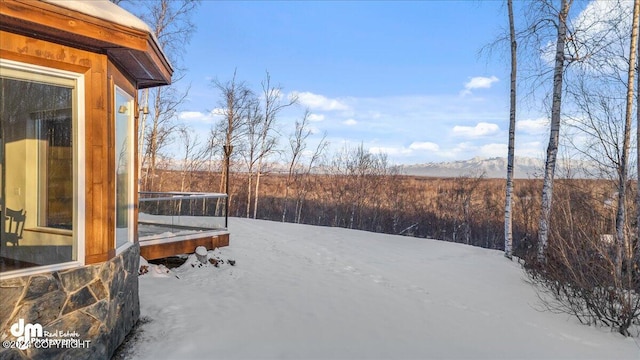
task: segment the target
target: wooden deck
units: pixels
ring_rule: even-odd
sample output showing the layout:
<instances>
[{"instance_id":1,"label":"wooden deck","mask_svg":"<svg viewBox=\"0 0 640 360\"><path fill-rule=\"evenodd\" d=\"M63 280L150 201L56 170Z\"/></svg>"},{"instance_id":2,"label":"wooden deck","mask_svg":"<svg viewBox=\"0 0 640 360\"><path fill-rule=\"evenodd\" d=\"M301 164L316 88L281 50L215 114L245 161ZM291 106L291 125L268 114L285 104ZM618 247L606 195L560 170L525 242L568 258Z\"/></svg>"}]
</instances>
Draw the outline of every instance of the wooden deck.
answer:
<instances>
[{"instance_id":1,"label":"wooden deck","mask_svg":"<svg viewBox=\"0 0 640 360\"><path fill-rule=\"evenodd\" d=\"M148 260L163 258L175 255L193 253L198 246L204 246L208 250L212 250L219 247L229 246L229 231L225 229L210 229L190 228L180 227L178 232L175 231L177 227L152 225L140 223L139 228L139 240L141 256Z\"/></svg>"}]
</instances>

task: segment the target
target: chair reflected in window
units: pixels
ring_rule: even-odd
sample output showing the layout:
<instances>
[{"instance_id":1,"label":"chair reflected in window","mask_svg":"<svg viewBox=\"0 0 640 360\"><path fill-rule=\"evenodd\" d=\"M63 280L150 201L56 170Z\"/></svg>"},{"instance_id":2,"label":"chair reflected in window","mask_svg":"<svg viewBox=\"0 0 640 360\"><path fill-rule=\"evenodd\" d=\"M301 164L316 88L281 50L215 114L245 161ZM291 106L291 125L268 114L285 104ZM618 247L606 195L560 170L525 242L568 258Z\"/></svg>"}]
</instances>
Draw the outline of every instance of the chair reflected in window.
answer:
<instances>
[{"instance_id":1,"label":"chair reflected in window","mask_svg":"<svg viewBox=\"0 0 640 360\"><path fill-rule=\"evenodd\" d=\"M3 230L2 237L2 243L6 245L8 243L12 243L13 246L18 246L19 242L22 238L25 224L26 216L26 212L24 209L18 210L13 210L6 207L4 217L5 215L5 226Z\"/></svg>"}]
</instances>

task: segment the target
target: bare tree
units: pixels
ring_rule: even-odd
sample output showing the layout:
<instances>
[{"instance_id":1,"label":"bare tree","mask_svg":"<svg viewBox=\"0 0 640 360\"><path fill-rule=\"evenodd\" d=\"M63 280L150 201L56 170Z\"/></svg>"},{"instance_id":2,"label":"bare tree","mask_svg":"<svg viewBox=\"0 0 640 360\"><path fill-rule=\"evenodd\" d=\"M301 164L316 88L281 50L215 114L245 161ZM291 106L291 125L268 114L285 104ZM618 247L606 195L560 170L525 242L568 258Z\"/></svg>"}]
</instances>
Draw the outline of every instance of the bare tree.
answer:
<instances>
[{"instance_id":1,"label":"bare tree","mask_svg":"<svg viewBox=\"0 0 640 360\"><path fill-rule=\"evenodd\" d=\"M131 0L111 0L130 10L151 26L160 46L168 57L174 67L173 81L171 86L143 91L141 106L145 109L150 109L149 113L145 112L140 120L139 153L140 168L145 167L146 171L144 187L151 190L154 186L159 153L172 141L173 134L178 130L176 122L178 111L187 98L188 89L180 91L176 84L184 75L184 69L179 66L186 47L196 27L190 18L200 2L196 0L155 0L151 1Z\"/></svg>"},{"instance_id":2,"label":"bare tree","mask_svg":"<svg viewBox=\"0 0 640 360\"><path fill-rule=\"evenodd\" d=\"M555 171L559 140L563 86L563 80L566 59L565 52L565 46L567 38L567 22L572 0L561 0L560 8L558 12L557 33L553 82L552 108L551 111L551 125L549 141L546 158L542 194L541 211L539 225L538 259L544 259L544 252L548 242L549 222L551 213L552 203L553 184Z\"/></svg>"},{"instance_id":3,"label":"bare tree","mask_svg":"<svg viewBox=\"0 0 640 360\"><path fill-rule=\"evenodd\" d=\"M637 38L634 32L635 20L631 8L619 2L611 2L609 12L605 17L584 16L579 25L586 29L597 29L590 32L575 32L572 42L578 44L582 52L577 72L574 77L574 84L568 88L568 94L574 102L577 114L571 117L571 126L577 129L582 136L577 142L571 142L579 153L600 166L599 176L605 175L614 178L617 201L615 221L615 230L617 261L616 271L620 276L623 266L623 259L631 262L632 256L629 228L628 212L629 180L631 137L631 129L633 117L633 104Z\"/></svg>"},{"instance_id":4,"label":"bare tree","mask_svg":"<svg viewBox=\"0 0 640 360\"><path fill-rule=\"evenodd\" d=\"M307 139L313 133L309 127L309 118L310 112L307 108L301 121L296 121L294 133L289 136L289 148L287 152L290 157L287 166L288 170L285 182L285 192L282 216L282 222L287 221L287 216L289 212L291 188L295 185L295 209L293 212L293 222L300 223L302 216L302 210L305 199L309 191L310 175L314 168L320 160L328 144L326 140L326 133L322 138L309 158L308 163L304 163L305 154L307 147Z\"/></svg>"},{"instance_id":5,"label":"bare tree","mask_svg":"<svg viewBox=\"0 0 640 360\"><path fill-rule=\"evenodd\" d=\"M142 96L141 97L141 103L146 104L142 109L142 114L139 120L139 124L137 137L138 141L137 145L138 157L138 177L142 178L142 171L145 159L146 159L145 152L145 144L144 142L146 130L146 125L149 112L148 103L149 105L149 89L145 89L140 92Z\"/></svg>"},{"instance_id":6,"label":"bare tree","mask_svg":"<svg viewBox=\"0 0 640 360\"><path fill-rule=\"evenodd\" d=\"M640 122L640 75L637 74L640 73L640 45L638 45L638 34L640 25L638 22L640 17L639 0L634 0L634 9L633 13L634 19L634 23L632 33L632 37L634 30L636 35L636 69L637 87L636 85L637 92L636 97L637 101L636 106L636 123ZM640 186L638 186L637 191L636 203L637 211L636 222L637 226L635 259L635 268L640 270ZM636 158L637 166L637 175L640 179L640 148L636 144L637 154ZM636 139L638 144L640 142L640 127L637 127Z\"/></svg>"},{"instance_id":7,"label":"bare tree","mask_svg":"<svg viewBox=\"0 0 640 360\"><path fill-rule=\"evenodd\" d=\"M485 176L484 172L480 171L475 171L458 177L451 179L452 186L440 195L437 201L440 209L447 212L450 227L451 241L464 243L468 245L472 245L472 221L479 201L478 196L479 188ZM443 232L448 233L449 231Z\"/></svg>"},{"instance_id":8,"label":"bare tree","mask_svg":"<svg viewBox=\"0 0 640 360\"><path fill-rule=\"evenodd\" d=\"M204 169L209 150L207 146L202 146L196 133L195 136L187 126L181 126L178 131L179 137L182 144L183 154L179 164L180 174L180 192L192 191L192 181L195 173ZM181 199L178 203L178 214L182 214L182 208L183 200ZM203 200L203 207L205 203Z\"/></svg>"},{"instance_id":9,"label":"bare tree","mask_svg":"<svg viewBox=\"0 0 640 360\"><path fill-rule=\"evenodd\" d=\"M179 109L186 99L187 93L180 93L175 87L169 87L165 88L158 88L152 91L151 97L153 101L150 124L147 128L148 130L142 139L145 149L142 162L146 169L145 182L145 188L149 190L157 190L154 183L156 178L156 171L158 167L158 158L161 154L162 150L171 143L172 138L179 127L176 121Z\"/></svg>"},{"instance_id":10,"label":"bare tree","mask_svg":"<svg viewBox=\"0 0 640 360\"><path fill-rule=\"evenodd\" d=\"M505 218L504 222L505 234L504 253L507 258L512 259L513 236L512 227L512 208L513 180L515 141L516 111L516 100L517 54L517 46L514 21L513 8L513 0L507 0L509 24L511 65L510 80L510 110L509 133L508 147L507 168L505 207Z\"/></svg>"},{"instance_id":11,"label":"bare tree","mask_svg":"<svg viewBox=\"0 0 640 360\"><path fill-rule=\"evenodd\" d=\"M630 149L630 137L633 114L634 81L636 66L636 54L638 43L638 18L640 15L640 0L635 0L632 20L632 24L630 40L630 48L628 66L628 71L625 114L624 138L619 176L619 185L618 206L616 218L616 236L618 244L618 249L623 248L624 253L628 266L631 267L630 261L633 257L633 253L625 227L626 221L626 206L628 171L628 160ZM620 259L617 271L622 272L622 265Z\"/></svg>"},{"instance_id":12,"label":"bare tree","mask_svg":"<svg viewBox=\"0 0 640 360\"><path fill-rule=\"evenodd\" d=\"M282 218L282 222L285 222L288 210L289 202L289 195L290 189L296 177L300 161L304 151L306 150L307 143L306 142L307 138L311 135L311 131L308 129L309 117L310 113L309 109L306 109L301 121L296 120L294 133L289 138L289 150L290 158L288 162L288 170L285 185L285 191Z\"/></svg>"},{"instance_id":13,"label":"bare tree","mask_svg":"<svg viewBox=\"0 0 640 360\"><path fill-rule=\"evenodd\" d=\"M547 248L545 262L527 262L525 266L532 282L537 288L544 307L551 311L573 315L584 324L606 326L626 336L632 335L631 329L640 319L640 297L638 291L637 275L630 278L629 274L619 274L616 270L617 256L615 252L616 242L615 237L602 236L602 225L607 226L602 220L607 211L600 198L594 195L588 186L558 186L554 211L554 221L549 229L553 239Z\"/></svg>"},{"instance_id":14,"label":"bare tree","mask_svg":"<svg viewBox=\"0 0 640 360\"><path fill-rule=\"evenodd\" d=\"M253 179L255 171L255 166L258 159L258 155L260 148L261 125L263 124L261 111L259 102L256 98L249 106L247 117L245 124L245 129L244 133L245 139L240 150L244 160L247 171L247 190L246 213L246 217L250 218L250 213L252 201L253 183Z\"/></svg>"},{"instance_id":15,"label":"bare tree","mask_svg":"<svg viewBox=\"0 0 640 360\"><path fill-rule=\"evenodd\" d=\"M185 127L181 127L178 131L182 143L183 155L180 164L180 171L181 175L180 186L180 191L184 191L191 190L191 179L195 172L203 170L207 159L208 148L202 145L197 134L193 134L189 128Z\"/></svg>"},{"instance_id":16,"label":"bare tree","mask_svg":"<svg viewBox=\"0 0 640 360\"><path fill-rule=\"evenodd\" d=\"M260 139L261 145L258 155L254 202L254 210L253 217L256 218L258 209L259 193L260 179L263 173L263 167L265 159L273 152L277 143L277 139L273 134L278 114L285 108L294 104L298 101L296 96L291 97L287 100L283 100L282 95L282 86L272 86L269 72L266 72L266 78L262 81L263 113Z\"/></svg>"},{"instance_id":17,"label":"bare tree","mask_svg":"<svg viewBox=\"0 0 640 360\"><path fill-rule=\"evenodd\" d=\"M634 79L637 69L639 0L635 0L632 12L621 2L606 3L610 8L607 13L591 13L576 19L565 50L572 56L567 60L576 62L577 71L573 71L567 90L568 100L573 100L572 109L577 114L571 118L574 128L578 128L584 136L573 143L579 152L599 165L602 173L611 175L612 182L594 194L593 188L575 181L565 183L558 187L558 201L552 212L554 221L547 229L552 239L544 249L544 261L527 263L527 267L532 280L539 288L545 305L551 310L575 315L582 323L609 326L626 336L632 335L630 329L640 321L639 270L633 260L633 244L630 239L630 229L633 225L626 214L633 208L627 200L629 196L629 168L633 111Z\"/></svg>"},{"instance_id":18,"label":"bare tree","mask_svg":"<svg viewBox=\"0 0 640 360\"><path fill-rule=\"evenodd\" d=\"M219 104L223 118L216 126L220 127L219 132L224 134L224 164L220 184L219 192L224 193L228 193L229 179L229 171L233 147L237 144L245 129L248 116L255 98L253 92L248 88L244 82L238 82L236 79L236 72L235 71L232 79L226 82L216 79L211 83L220 93L221 98ZM221 208L219 201L216 207L216 215L220 215ZM229 198L226 201L227 210L228 212Z\"/></svg>"},{"instance_id":19,"label":"bare tree","mask_svg":"<svg viewBox=\"0 0 640 360\"><path fill-rule=\"evenodd\" d=\"M300 175L302 179L297 187L296 194L295 221L297 223L301 223L302 211L305 201L307 195L310 190L310 177L314 168L321 163L325 152L329 144L326 139L327 135L325 133L314 150L310 157L306 167Z\"/></svg>"}]
</instances>

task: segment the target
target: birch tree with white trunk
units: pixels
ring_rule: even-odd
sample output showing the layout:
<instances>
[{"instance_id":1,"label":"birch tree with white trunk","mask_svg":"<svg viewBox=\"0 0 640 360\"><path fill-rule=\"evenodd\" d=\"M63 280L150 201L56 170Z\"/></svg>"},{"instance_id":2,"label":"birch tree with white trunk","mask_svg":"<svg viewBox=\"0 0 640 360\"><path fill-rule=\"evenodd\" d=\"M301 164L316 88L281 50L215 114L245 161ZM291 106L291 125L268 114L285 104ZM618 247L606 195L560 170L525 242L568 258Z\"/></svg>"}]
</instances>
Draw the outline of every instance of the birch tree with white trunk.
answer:
<instances>
[{"instance_id":1,"label":"birch tree with white trunk","mask_svg":"<svg viewBox=\"0 0 640 360\"><path fill-rule=\"evenodd\" d=\"M616 218L616 237L618 245L618 249L622 248L624 257L627 261L629 268L631 268L631 261L634 257L630 240L629 235L626 230L626 211L627 205L626 200L627 194L628 172L628 161L630 149L630 137L633 117L634 81L636 74L636 56L638 41L638 18L640 15L640 0L635 0L633 13L631 30L627 78L627 91L626 96L624 138L623 146L622 159L619 174L618 208ZM622 272L622 264L618 264L617 271Z\"/></svg>"},{"instance_id":2,"label":"birch tree with white trunk","mask_svg":"<svg viewBox=\"0 0 640 360\"><path fill-rule=\"evenodd\" d=\"M640 76L637 75L640 73L640 45L638 45L638 40L640 24L638 23L640 16L640 6L639 4L640 0L634 0L634 27L636 39L636 80L637 84L636 89L637 89L636 100L637 100L636 107L636 124L640 123ZM640 185L637 189L636 205L637 209L636 222L637 226L635 259L635 268L640 270ZM636 145L637 155L636 159L637 165L637 174L640 178L640 160L640 147ZM640 144L640 126L637 126L636 141Z\"/></svg>"},{"instance_id":3,"label":"birch tree with white trunk","mask_svg":"<svg viewBox=\"0 0 640 360\"><path fill-rule=\"evenodd\" d=\"M554 62L554 68L552 98L551 120L549 140L546 157L542 192L541 211L539 225L538 254L539 260L544 260L544 252L548 242L549 232L549 224L552 206L553 192L553 186L559 142L564 71L566 58L565 53L565 46L567 38L567 23L570 9L572 4L572 0L561 0L560 8L557 15L557 33Z\"/></svg>"},{"instance_id":4,"label":"birch tree with white trunk","mask_svg":"<svg viewBox=\"0 0 640 360\"><path fill-rule=\"evenodd\" d=\"M517 66L517 46L513 10L513 0L507 0L509 24L510 52L511 63L510 80L510 105L508 149L507 166L505 215L504 224L505 233L504 256L510 259L512 258L513 237L512 228L512 208L513 180L515 149L516 104Z\"/></svg>"}]
</instances>

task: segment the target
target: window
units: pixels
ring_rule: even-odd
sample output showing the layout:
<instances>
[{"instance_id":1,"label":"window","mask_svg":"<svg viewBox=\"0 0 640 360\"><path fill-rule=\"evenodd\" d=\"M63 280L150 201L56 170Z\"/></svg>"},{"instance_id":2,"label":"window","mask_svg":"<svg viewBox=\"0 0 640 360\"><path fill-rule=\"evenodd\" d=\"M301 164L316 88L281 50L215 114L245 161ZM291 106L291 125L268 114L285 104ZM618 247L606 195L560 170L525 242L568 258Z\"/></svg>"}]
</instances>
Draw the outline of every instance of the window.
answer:
<instances>
[{"instance_id":1,"label":"window","mask_svg":"<svg viewBox=\"0 0 640 360\"><path fill-rule=\"evenodd\" d=\"M70 266L82 256L77 238L84 228L78 221L78 209L84 206L80 190L83 189L84 173L79 164L83 146L77 140L82 128L78 119L81 105L79 94L83 88L83 78L79 74L4 60L0 60L0 208L0 272L17 271L40 266Z\"/></svg>"},{"instance_id":2,"label":"window","mask_svg":"<svg viewBox=\"0 0 640 360\"><path fill-rule=\"evenodd\" d=\"M134 236L133 232L134 198L133 190L134 186L133 169L134 163L133 154L133 130L134 132L133 119L134 106L133 97L116 86L115 91L115 163L116 213L115 246L117 251L132 243Z\"/></svg>"}]
</instances>

